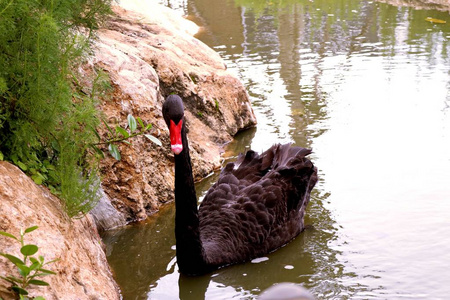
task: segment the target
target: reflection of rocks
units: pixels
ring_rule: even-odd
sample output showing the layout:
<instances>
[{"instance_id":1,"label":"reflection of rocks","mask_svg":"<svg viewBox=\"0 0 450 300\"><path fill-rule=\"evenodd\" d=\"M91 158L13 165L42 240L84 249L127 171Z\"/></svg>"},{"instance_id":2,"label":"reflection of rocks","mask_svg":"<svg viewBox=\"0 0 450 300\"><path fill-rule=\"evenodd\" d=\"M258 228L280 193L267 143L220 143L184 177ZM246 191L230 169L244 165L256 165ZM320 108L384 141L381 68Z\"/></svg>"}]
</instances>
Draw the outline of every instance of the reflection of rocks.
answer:
<instances>
[{"instance_id":1,"label":"reflection of rocks","mask_svg":"<svg viewBox=\"0 0 450 300\"><path fill-rule=\"evenodd\" d=\"M115 271L115 278L122 288L122 296L126 299L146 298L145 296L148 292L150 286L156 286L159 278L163 277L166 273L171 260L175 258L175 249L172 247L175 245L174 228L174 206L170 204L163 206L157 216L152 216L144 222L105 232L102 237L106 245L106 250L109 262ZM154 218L158 218L156 224Z\"/></svg>"},{"instance_id":2,"label":"reflection of rocks","mask_svg":"<svg viewBox=\"0 0 450 300\"><path fill-rule=\"evenodd\" d=\"M36 225L40 227L25 236L25 243L35 244L40 248L36 255L44 255L46 262L55 259L59 260L45 267L58 274L42 278L51 285L47 287L32 287L28 289L32 296L43 295L47 300L58 299L119 299L120 297L118 289L114 281L101 245L101 241L90 215L80 219L72 220L64 213L60 200L53 196L44 188L38 186L28 177L16 167L6 162L0 161L0 230L19 236L20 230ZM21 258L18 242L0 235L0 252L12 254ZM4 258L0 256L0 276L17 275L17 268ZM11 295L5 295L2 291L10 284L0 279L0 298L11 299Z\"/></svg>"},{"instance_id":3,"label":"reflection of rocks","mask_svg":"<svg viewBox=\"0 0 450 300\"><path fill-rule=\"evenodd\" d=\"M403 6L412 7L416 9L425 9L429 10L431 9L443 11L449 11L450 13L450 2L447 0L377 0L375 1L390 4L396 6Z\"/></svg>"},{"instance_id":4,"label":"reflection of rocks","mask_svg":"<svg viewBox=\"0 0 450 300\"><path fill-rule=\"evenodd\" d=\"M329 247L329 241L337 240L337 229L329 211L322 204L327 200L328 194L319 195L315 189L305 219L305 224L311 224L298 237L287 245L268 255L269 260L258 263L249 263L239 264L218 270L213 273L193 278L180 275L175 264L175 249L171 247L175 244L174 229L174 205L170 204L163 208L157 216L151 217L143 223L106 232L103 236L108 249L108 260L115 271L117 281L121 286L124 299L140 297L155 299L216 299L211 296L204 296L209 291L216 291L226 286L228 291L222 298L231 299L241 299L246 298L279 282L293 280L309 289L318 299L329 298L331 294L324 295L322 291L333 292L333 297L338 298L340 293L351 294L340 282L340 276L354 275L346 273L338 259L340 252ZM325 281L315 282L316 277L327 278ZM170 290L167 286L174 286Z\"/></svg>"},{"instance_id":5,"label":"reflection of rocks","mask_svg":"<svg viewBox=\"0 0 450 300\"><path fill-rule=\"evenodd\" d=\"M242 129L253 126L256 122L246 91L238 79L227 71L219 55L202 43L191 36L192 30L196 25L182 18L169 9L156 4L148 3L135 4L131 1L124 1L124 5L144 14L140 14L118 7L114 7L115 16L107 23L106 28L99 31L95 56L90 66L86 66L84 72L91 75L94 69L102 69L108 73L113 88L111 101L104 101L102 108L111 127L119 123L124 127L128 113L154 125L152 133L164 143L162 149L143 137L135 138L132 146L120 145L122 160L118 162L109 156L102 163L103 180L102 184L114 207L124 214L128 221L144 219L150 214L156 211L161 203L173 200L173 157L168 148L169 136L161 114L161 105L164 97L172 93L178 93L185 101L188 130L195 178L200 179L220 166L221 145L231 140L233 135ZM101 135L106 136L106 129Z\"/></svg>"}]
</instances>

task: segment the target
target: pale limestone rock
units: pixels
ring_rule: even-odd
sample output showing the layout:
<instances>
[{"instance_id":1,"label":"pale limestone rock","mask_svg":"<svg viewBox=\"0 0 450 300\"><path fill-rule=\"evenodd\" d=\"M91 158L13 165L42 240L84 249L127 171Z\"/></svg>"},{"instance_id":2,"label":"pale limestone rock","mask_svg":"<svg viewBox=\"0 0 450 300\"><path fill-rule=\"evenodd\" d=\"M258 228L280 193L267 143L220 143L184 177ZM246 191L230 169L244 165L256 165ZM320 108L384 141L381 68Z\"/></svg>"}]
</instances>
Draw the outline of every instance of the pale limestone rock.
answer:
<instances>
[{"instance_id":1,"label":"pale limestone rock","mask_svg":"<svg viewBox=\"0 0 450 300\"><path fill-rule=\"evenodd\" d=\"M39 248L37 255L44 255L46 262L55 259L60 259L47 267L58 274L41 278L50 283L50 286L37 287L28 289L31 296L44 296L46 300L83 299L120 299L119 291L108 265L100 237L90 216L74 220L69 219L62 207L60 200L49 193L47 189L38 186L18 168L4 161L0 161L0 230L19 236L20 229L24 229L36 225L40 228L24 236L26 243L36 244ZM9 238L0 236L0 252L12 254L20 258L20 244ZM0 275L18 275L16 268L5 258L0 256ZM0 297L11 300L11 295L5 294L4 290L11 285L0 278Z\"/></svg>"},{"instance_id":2,"label":"pale limestone rock","mask_svg":"<svg viewBox=\"0 0 450 300\"><path fill-rule=\"evenodd\" d=\"M170 153L168 131L162 117L161 108L165 97L172 93L177 93L184 99L186 108L186 118L195 178L199 180L220 167L222 146L231 140L233 135L241 130L255 125L256 121L248 96L243 85L233 74L227 71L223 61L217 53L191 35L198 29L196 25L167 8L155 3L123 1L121 5L136 11L130 11L118 6L113 7L115 15L98 34L93 60L83 69L86 76L85 87L89 88L89 78L99 69L106 71L110 78L113 89L111 101L105 101L101 107L111 127L117 124L125 127L127 115L130 113L153 125L152 133L162 141L164 147L159 147L143 137L135 138L132 146L120 145L122 158L120 162L109 156L102 163L102 185L112 204L125 216L127 221L143 220L150 214L158 210L160 205L173 200L173 155ZM101 135L106 136L105 130Z\"/></svg>"}]
</instances>

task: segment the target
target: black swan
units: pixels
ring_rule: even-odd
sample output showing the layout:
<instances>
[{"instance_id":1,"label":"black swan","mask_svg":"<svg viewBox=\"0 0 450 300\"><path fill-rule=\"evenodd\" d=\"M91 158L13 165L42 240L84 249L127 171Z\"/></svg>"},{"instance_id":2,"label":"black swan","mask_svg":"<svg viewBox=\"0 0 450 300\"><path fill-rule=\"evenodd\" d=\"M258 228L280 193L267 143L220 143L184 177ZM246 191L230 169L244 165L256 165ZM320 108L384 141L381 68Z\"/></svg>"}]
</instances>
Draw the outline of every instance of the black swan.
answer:
<instances>
[{"instance_id":1,"label":"black swan","mask_svg":"<svg viewBox=\"0 0 450 300\"><path fill-rule=\"evenodd\" d=\"M310 198L310 193L317 180L317 171L313 164L305 156L311 153L311 150L298 147L293 147L289 144L273 146L260 155L251 150L240 156L235 163L228 163L221 172L217 182L209 190L198 209L184 118L184 107L182 99L176 95L169 95L163 105L163 115L170 132L171 148L175 155L175 229L177 262L180 272L187 275L200 275L231 264L247 261L264 255L281 247L297 236L304 228L304 213Z\"/></svg>"}]
</instances>

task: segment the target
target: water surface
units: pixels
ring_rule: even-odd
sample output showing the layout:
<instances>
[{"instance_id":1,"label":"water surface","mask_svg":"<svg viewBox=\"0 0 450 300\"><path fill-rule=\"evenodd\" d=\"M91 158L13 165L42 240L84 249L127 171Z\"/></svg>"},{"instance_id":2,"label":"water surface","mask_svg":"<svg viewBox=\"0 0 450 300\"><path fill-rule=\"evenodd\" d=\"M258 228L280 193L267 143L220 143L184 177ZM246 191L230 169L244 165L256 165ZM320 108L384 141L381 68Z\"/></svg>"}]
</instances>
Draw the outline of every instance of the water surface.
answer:
<instances>
[{"instance_id":1,"label":"water surface","mask_svg":"<svg viewBox=\"0 0 450 300\"><path fill-rule=\"evenodd\" d=\"M274 283L287 281L300 283L309 288L318 299L448 299L450 292L450 173L450 18L448 12L400 7L369 1L303 1L190 0L162 2L184 13L204 28L198 37L221 54L228 66L242 81L249 92L258 121L257 128L240 134L227 150L227 156L233 156L250 147L260 152L277 142L289 142L315 150L311 157L319 169L320 180L313 194L305 222L309 227L293 242L256 263L236 265L202 277L188 278L179 275L176 264L173 216L175 210L169 205L147 222L106 234L107 254L125 299L254 299L261 291ZM197 185L198 195L202 195L216 178L212 176ZM447 24L427 23L427 17L445 20Z\"/></svg>"}]
</instances>

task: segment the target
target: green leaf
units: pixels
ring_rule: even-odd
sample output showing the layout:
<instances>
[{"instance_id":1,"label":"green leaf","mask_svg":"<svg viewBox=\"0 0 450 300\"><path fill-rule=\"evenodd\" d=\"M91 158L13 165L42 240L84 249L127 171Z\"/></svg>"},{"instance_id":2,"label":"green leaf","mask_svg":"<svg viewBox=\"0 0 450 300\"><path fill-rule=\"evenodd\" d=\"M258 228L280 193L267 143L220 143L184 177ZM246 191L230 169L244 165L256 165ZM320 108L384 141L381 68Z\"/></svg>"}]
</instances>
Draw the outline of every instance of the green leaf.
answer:
<instances>
[{"instance_id":1,"label":"green leaf","mask_svg":"<svg viewBox=\"0 0 450 300\"><path fill-rule=\"evenodd\" d=\"M46 299L42 296L37 296L36 298L35 296L33 300L44 300Z\"/></svg>"},{"instance_id":2,"label":"green leaf","mask_svg":"<svg viewBox=\"0 0 450 300\"><path fill-rule=\"evenodd\" d=\"M113 135L114 137L114 133L112 129L111 128L104 119L102 120L103 122L106 126L112 137Z\"/></svg>"},{"instance_id":3,"label":"green leaf","mask_svg":"<svg viewBox=\"0 0 450 300\"><path fill-rule=\"evenodd\" d=\"M130 114L127 117L127 118L129 126L131 132L135 131L137 127L136 119Z\"/></svg>"},{"instance_id":4,"label":"green leaf","mask_svg":"<svg viewBox=\"0 0 450 300\"><path fill-rule=\"evenodd\" d=\"M92 128L92 130L96 136L98 141L101 141L101 138L99 134L96 129Z\"/></svg>"},{"instance_id":5,"label":"green leaf","mask_svg":"<svg viewBox=\"0 0 450 300\"><path fill-rule=\"evenodd\" d=\"M45 281L32 279L33 280L28 281L29 284L31 284L43 286L47 286L50 285L46 282Z\"/></svg>"},{"instance_id":6,"label":"green leaf","mask_svg":"<svg viewBox=\"0 0 450 300\"><path fill-rule=\"evenodd\" d=\"M2 152L0 150L0 161L3 161L4 160L4 156Z\"/></svg>"},{"instance_id":7,"label":"green leaf","mask_svg":"<svg viewBox=\"0 0 450 300\"><path fill-rule=\"evenodd\" d=\"M21 161L17 161L17 166L24 171L27 171L28 167L23 163Z\"/></svg>"},{"instance_id":8,"label":"green leaf","mask_svg":"<svg viewBox=\"0 0 450 300\"><path fill-rule=\"evenodd\" d=\"M51 144L53 149L57 152L60 152L61 150L61 148L59 142L54 140Z\"/></svg>"},{"instance_id":9,"label":"green leaf","mask_svg":"<svg viewBox=\"0 0 450 300\"><path fill-rule=\"evenodd\" d=\"M38 175L39 174L35 174L31 176L32 180L38 185L41 185L43 182L43 177Z\"/></svg>"},{"instance_id":10,"label":"green leaf","mask_svg":"<svg viewBox=\"0 0 450 300\"><path fill-rule=\"evenodd\" d=\"M20 283L22 282L22 280L18 278L12 276L8 276L6 277L0 276L0 278L1 278L13 284Z\"/></svg>"},{"instance_id":11,"label":"green leaf","mask_svg":"<svg viewBox=\"0 0 450 300\"><path fill-rule=\"evenodd\" d=\"M8 254L0 253L0 255L6 258L10 261L17 266L18 265L24 265L24 262L22 260L15 256Z\"/></svg>"},{"instance_id":12,"label":"green leaf","mask_svg":"<svg viewBox=\"0 0 450 300\"><path fill-rule=\"evenodd\" d=\"M41 172L48 173L48 172L47 168L43 165L41 165L40 170Z\"/></svg>"},{"instance_id":13,"label":"green leaf","mask_svg":"<svg viewBox=\"0 0 450 300\"><path fill-rule=\"evenodd\" d=\"M43 162L46 169L49 170L54 170L56 169L54 165L49 161L48 160L44 160L44 162Z\"/></svg>"},{"instance_id":14,"label":"green leaf","mask_svg":"<svg viewBox=\"0 0 450 300\"><path fill-rule=\"evenodd\" d=\"M38 247L35 245L30 244L23 246L20 250L20 252L25 256L29 256L33 255L38 251Z\"/></svg>"},{"instance_id":15,"label":"green leaf","mask_svg":"<svg viewBox=\"0 0 450 300\"><path fill-rule=\"evenodd\" d=\"M0 235L6 236L12 238L16 240L18 240L18 238L11 234L6 232L0 231Z\"/></svg>"},{"instance_id":16,"label":"green leaf","mask_svg":"<svg viewBox=\"0 0 450 300\"><path fill-rule=\"evenodd\" d=\"M128 138L130 135L126 130L119 126L116 127L116 132L120 133L123 137Z\"/></svg>"},{"instance_id":17,"label":"green leaf","mask_svg":"<svg viewBox=\"0 0 450 300\"><path fill-rule=\"evenodd\" d=\"M215 103L215 107L218 112L219 110L219 103L217 99L214 99Z\"/></svg>"},{"instance_id":18,"label":"green leaf","mask_svg":"<svg viewBox=\"0 0 450 300\"><path fill-rule=\"evenodd\" d=\"M60 260L60 258L55 258L57 259L54 259L45 263L45 265L53 263Z\"/></svg>"},{"instance_id":19,"label":"green leaf","mask_svg":"<svg viewBox=\"0 0 450 300\"><path fill-rule=\"evenodd\" d=\"M39 263L39 262L36 258L32 257L29 258L32 263Z\"/></svg>"},{"instance_id":20,"label":"green leaf","mask_svg":"<svg viewBox=\"0 0 450 300\"><path fill-rule=\"evenodd\" d=\"M104 154L103 151L102 151L96 146L92 144L89 146L96 151L94 152L98 152L96 153L98 154L103 158L104 158Z\"/></svg>"},{"instance_id":21,"label":"green leaf","mask_svg":"<svg viewBox=\"0 0 450 300\"><path fill-rule=\"evenodd\" d=\"M152 128L152 124L150 123L148 124L147 125L144 130L145 131L146 131Z\"/></svg>"},{"instance_id":22,"label":"green leaf","mask_svg":"<svg viewBox=\"0 0 450 300\"><path fill-rule=\"evenodd\" d=\"M13 286L12 289L12 290L16 292L20 295L28 295L28 292L24 289L17 286Z\"/></svg>"},{"instance_id":23,"label":"green leaf","mask_svg":"<svg viewBox=\"0 0 450 300\"><path fill-rule=\"evenodd\" d=\"M39 271L44 273L46 274L50 274L54 275L58 274L50 270L41 268L40 270L39 268Z\"/></svg>"},{"instance_id":24,"label":"green leaf","mask_svg":"<svg viewBox=\"0 0 450 300\"><path fill-rule=\"evenodd\" d=\"M16 264L16 265L19 270L20 275L22 275L24 277L28 276L30 274L31 270L28 266L21 264Z\"/></svg>"},{"instance_id":25,"label":"green leaf","mask_svg":"<svg viewBox=\"0 0 450 300\"><path fill-rule=\"evenodd\" d=\"M145 127L143 122L141 118L140 117L136 117L136 119L140 125L143 130Z\"/></svg>"},{"instance_id":26,"label":"green leaf","mask_svg":"<svg viewBox=\"0 0 450 300\"><path fill-rule=\"evenodd\" d=\"M30 265L30 270L32 271L36 269L40 266L40 263L39 262L35 262Z\"/></svg>"},{"instance_id":27,"label":"green leaf","mask_svg":"<svg viewBox=\"0 0 450 300\"><path fill-rule=\"evenodd\" d=\"M147 138L154 143L160 146L162 146L162 144L160 140L153 136L149 134L145 134L146 139Z\"/></svg>"},{"instance_id":28,"label":"green leaf","mask_svg":"<svg viewBox=\"0 0 450 300\"><path fill-rule=\"evenodd\" d=\"M119 150L117 146L113 144L109 144L108 149L110 153L116 160L120 161L121 159L121 155Z\"/></svg>"},{"instance_id":29,"label":"green leaf","mask_svg":"<svg viewBox=\"0 0 450 300\"><path fill-rule=\"evenodd\" d=\"M17 153L16 155L15 153L10 156L10 157L13 162L13 163L17 165L18 159Z\"/></svg>"},{"instance_id":30,"label":"green leaf","mask_svg":"<svg viewBox=\"0 0 450 300\"><path fill-rule=\"evenodd\" d=\"M37 227L39 226L33 226L31 227L30 227L26 229L25 229L24 233L27 234L25 233L29 233L39 228Z\"/></svg>"}]
</instances>

